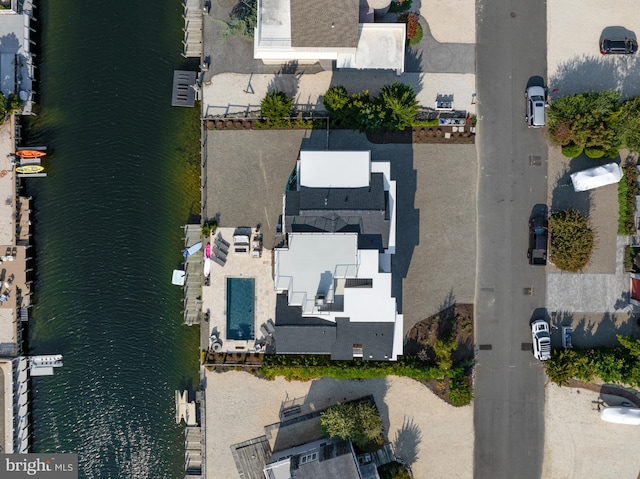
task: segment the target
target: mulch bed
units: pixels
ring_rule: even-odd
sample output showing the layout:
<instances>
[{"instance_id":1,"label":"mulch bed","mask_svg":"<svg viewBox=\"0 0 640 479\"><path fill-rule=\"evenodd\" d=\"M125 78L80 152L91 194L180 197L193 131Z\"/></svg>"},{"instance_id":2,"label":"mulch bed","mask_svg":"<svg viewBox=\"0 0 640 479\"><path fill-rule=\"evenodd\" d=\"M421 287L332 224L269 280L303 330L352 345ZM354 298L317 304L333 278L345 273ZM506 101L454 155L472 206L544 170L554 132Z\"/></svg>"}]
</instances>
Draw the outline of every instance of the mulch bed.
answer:
<instances>
[{"instance_id":1,"label":"mulch bed","mask_svg":"<svg viewBox=\"0 0 640 479\"><path fill-rule=\"evenodd\" d=\"M383 130L366 133L367 138L371 143L378 144L401 144L424 143L457 144L473 144L475 141L475 133L471 133L471 124L467 122L467 125L457 127L460 131L453 132L453 126L415 127L401 131L397 130ZM253 129L253 119L249 118L227 119L205 119L205 127L210 130L248 130Z\"/></svg>"},{"instance_id":2,"label":"mulch bed","mask_svg":"<svg viewBox=\"0 0 640 479\"><path fill-rule=\"evenodd\" d=\"M403 131L395 130L381 130L377 132L366 132L367 138L371 143L378 144L401 143L407 144L424 143L455 144L473 144L475 141L475 134L470 132L471 126L466 124L464 131L453 132L453 126L414 127Z\"/></svg>"},{"instance_id":3,"label":"mulch bed","mask_svg":"<svg viewBox=\"0 0 640 479\"><path fill-rule=\"evenodd\" d=\"M439 313L423 320L416 324L409 333L407 342L404 349L404 355L422 355L429 363L437 360L432 346L436 340L451 337L455 338L458 345L457 350L452 353L453 364L456 365L469 360L473 360L475 356L474 345L474 325L473 304L455 304L443 310ZM447 401L449 389L449 379L433 380L426 382L427 387L442 400Z\"/></svg>"}]
</instances>

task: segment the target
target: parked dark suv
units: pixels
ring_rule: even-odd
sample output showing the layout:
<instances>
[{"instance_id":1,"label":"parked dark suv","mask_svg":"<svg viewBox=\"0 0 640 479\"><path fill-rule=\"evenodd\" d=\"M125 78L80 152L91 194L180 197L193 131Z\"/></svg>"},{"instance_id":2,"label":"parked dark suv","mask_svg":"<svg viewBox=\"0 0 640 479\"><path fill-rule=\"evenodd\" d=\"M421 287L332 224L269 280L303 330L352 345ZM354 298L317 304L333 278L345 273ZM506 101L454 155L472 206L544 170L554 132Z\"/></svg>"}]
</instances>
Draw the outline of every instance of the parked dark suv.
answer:
<instances>
[{"instance_id":1,"label":"parked dark suv","mask_svg":"<svg viewBox=\"0 0 640 479\"><path fill-rule=\"evenodd\" d=\"M622 39L603 39L600 43L600 50L602 54L635 54L638 49L638 44L636 40L627 38Z\"/></svg>"},{"instance_id":2,"label":"parked dark suv","mask_svg":"<svg viewBox=\"0 0 640 479\"><path fill-rule=\"evenodd\" d=\"M530 219L529 224L529 247L527 256L531 265L546 265L547 261L548 239L548 223L545 214L541 214Z\"/></svg>"}]
</instances>

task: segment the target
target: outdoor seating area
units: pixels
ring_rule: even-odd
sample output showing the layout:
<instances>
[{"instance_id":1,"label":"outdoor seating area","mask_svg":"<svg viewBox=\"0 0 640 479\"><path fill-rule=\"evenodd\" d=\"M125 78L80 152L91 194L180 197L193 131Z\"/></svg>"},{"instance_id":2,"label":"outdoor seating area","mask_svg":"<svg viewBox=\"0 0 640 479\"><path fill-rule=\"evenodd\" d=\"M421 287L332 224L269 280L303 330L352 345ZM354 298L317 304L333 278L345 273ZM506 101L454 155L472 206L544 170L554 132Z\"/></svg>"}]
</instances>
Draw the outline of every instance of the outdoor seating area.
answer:
<instances>
[{"instance_id":1,"label":"outdoor seating area","mask_svg":"<svg viewBox=\"0 0 640 479\"><path fill-rule=\"evenodd\" d=\"M271 336L275 328L273 321L267 322L268 318L274 317L276 296L271 275L271 254L261 256L264 250L262 234L249 227L228 228L220 227L209 237L210 249L210 259L225 269L212 268L210 276L204 282L202 292L202 309L204 317L202 324L201 349L207 353L252 351L257 352L264 351L271 342ZM266 334L261 330L260 325L264 326Z\"/></svg>"}]
</instances>

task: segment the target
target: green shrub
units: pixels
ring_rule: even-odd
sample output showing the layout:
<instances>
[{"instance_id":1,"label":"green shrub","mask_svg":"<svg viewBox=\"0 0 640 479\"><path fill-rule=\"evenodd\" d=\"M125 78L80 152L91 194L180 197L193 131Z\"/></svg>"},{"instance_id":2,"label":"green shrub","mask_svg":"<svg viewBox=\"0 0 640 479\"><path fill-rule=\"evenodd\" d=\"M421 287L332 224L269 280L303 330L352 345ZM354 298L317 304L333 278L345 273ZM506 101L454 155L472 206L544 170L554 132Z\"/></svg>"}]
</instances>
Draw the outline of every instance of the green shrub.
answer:
<instances>
[{"instance_id":1,"label":"green shrub","mask_svg":"<svg viewBox=\"0 0 640 479\"><path fill-rule=\"evenodd\" d=\"M630 246L626 246L624 254L624 267L626 272L632 272L634 269L634 261L636 257L640 252L640 248Z\"/></svg>"},{"instance_id":2,"label":"green shrub","mask_svg":"<svg viewBox=\"0 0 640 479\"><path fill-rule=\"evenodd\" d=\"M332 361L328 355L305 355L301 356L287 355L265 355L259 374L266 379L274 379L278 376L282 376L289 380L298 380L305 381L322 377L330 377L338 379L366 379L379 378L391 375L402 376L421 381L429 381L443 376L442 371L435 366L423 365L418 358L411 356L400 356L397 361L365 361L361 359L355 359L351 361Z\"/></svg>"},{"instance_id":3,"label":"green shrub","mask_svg":"<svg viewBox=\"0 0 640 479\"><path fill-rule=\"evenodd\" d=\"M336 128L354 129L362 132L378 130L385 127L403 130L405 128L412 125L418 110L418 104L415 93L410 85L396 83L383 86L379 97L371 98L367 89L358 93L349 94L344 86L339 85L330 87L325 94L323 101L325 107L331 118L331 127Z\"/></svg>"},{"instance_id":4,"label":"green shrub","mask_svg":"<svg viewBox=\"0 0 640 479\"><path fill-rule=\"evenodd\" d=\"M345 87L341 85L337 85L329 88L324 96L323 103L326 110L333 118L341 120L344 119L351 100L351 98Z\"/></svg>"},{"instance_id":5,"label":"green shrub","mask_svg":"<svg viewBox=\"0 0 640 479\"><path fill-rule=\"evenodd\" d=\"M453 337L448 340L437 339L434 343L433 348L436 355L438 367L445 373L453 366L452 353L457 349L458 345Z\"/></svg>"},{"instance_id":6,"label":"green shrub","mask_svg":"<svg viewBox=\"0 0 640 479\"><path fill-rule=\"evenodd\" d=\"M415 31L414 37L408 40L408 46L414 46L416 45L422 40L423 36L423 30L422 26L418 23L416 29L416 33Z\"/></svg>"},{"instance_id":7,"label":"green shrub","mask_svg":"<svg viewBox=\"0 0 640 479\"><path fill-rule=\"evenodd\" d=\"M458 377L451 378L449 383L448 402L454 406L459 407L470 404L473 398L473 393L470 378L466 376Z\"/></svg>"},{"instance_id":8,"label":"green shrub","mask_svg":"<svg viewBox=\"0 0 640 479\"><path fill-rule=\"evenodd\" d=\"M439 121L436 117L436 119L426 120L414 120L412 124L412 126L416 127L425 126L429 127L430 126L437 126L439 125Z\"/></svg>"},{"instance_id":9,"label":"green shrub","mask_svg":"<svg viewBox=\"0 0 640 479\"><path fill-rule=\"evenodd\" d=\"M277 127L288 126L290 122L289 119L291 113L293 102L285 93L278 91L268 92L261 102L261 114L265 118L267 127Z\"/></svg>"},{"instance_id":10,"label":"green shrub","mask_svg":"<svg viewBox=\"0 0 640 479\"><path fill-rule=\"evenodd\" d=\"M584 151L587 157L594 159L598 159L603 157L605 153L604 149L596 147L586 147Z\"/></svg>"},{"instance_id":11,"label":"green shrub","mask_svg":"<svg viewBox=\"0 0 640 479\"><path fill-rule=\"evenodd\" d=\"M550 360L545 361L544 365L547 375L552 381L561 386L568 384L569 380L574 378L584 382L602 381L635 387L640 386L640 340L630 337L618 335L620 346L612 348L604 348L580 350L576 349L554 351Z\"/></svg>"},{"instance_id":12,"label":"green shrub","mask_svg":"<svg viewBox=\"0 0 640 479\"><path fill-rule=\"evenodd\" d=\"M398 462L394 461L380 466L377 468L380 479L412 479L412 477L408 470L403 465Z\"/></svg>"},{"instance_id":13,"label":"green shrub","mask_svg":"<svg viewBox=\"0 0 640 479\"><path fill-rule=\"evenodd\" d=\"M14 93L13 93L8 96L7 101L7 109L9 113L13 113L13 112L22 110L23 103L20 99L18 94Z\"/></svg>"},{"instance_id":14,"label":"green shrub","mask_svg":"<svg viewBox=\"0 0 640 479\"><path fill-rule=\"evenodd\" d=\"M216 231L217 226L217 222L214 220L210 221L205 221L202 228L202 232L203 236L208 237L211 233Z\"/></svg>"},{"instance_id":15,"label":"green shrub","mask_svg":"<svg viewBox=\"0 0 640 479\"><path fill-rule=\"evenodd\" d=\"M329 408L320 414L319 420L321 429L331 438L338 438L351 441L358 447L365 449L369 447L372 443L377 444L382 441L383 433L383 427L381 419L376 406L370 402L355 403L351 402L349 403L339 404Z\"/></svg>"},{"instance_id":16,"label":"green shrub","mask_svg":"<svg viewBox=\"0 0 640 479\"><path fill-rule=\"evenodd\" d=\"M571 272L577 272L582 270L588 263L590 259L594 244L595 238L594 232L590 228L586 219L581 213L574 209L569 209L552 214L549 221L549 230L551 239L550 244L550 257L552 262L561 270Z\"/></svg>"},{"instance_id":17,"label":"green shrub","mask_svg":"<svg viewBox=\"0 0 640 479\"><path fill-rule=\"evenodd\" d=\"M574 158L578 156L582 153L583 149L583 148L573 143L569 143L569 144L562 146L562 155L568 158Z\"/></svg>"},{"instance_id":18,"label":"green shrub","mask_svg":"<svg viewBox=\"0 0 640 479\"><path fill-rule=\"evenodd\" d=\"M255 30L257 23L257 0L239 0L230 13L230 19L228 23L220 20L215 20L223 26L222 33L225 38L235 35L239 35L243 38L249 40L253 40Z\"/></svg>"},{"instance_id":19,"label":"green shrub","mask_svg":"<svg viewBox=\"0 0 640 479\"><path fill-rule=\"evenodd\" d=\"M613 91L604 91L600 92L590 92L558 98L551 105L548 111L548 129L552 141L561 146L572 144L585 149L593 149L586 154L593 158L602 157L607 152L611 153L618 150L622 143L622 137L620 129L622 109L620 102L620 93Z\"/></svg>"},{"instance_id":20,"label":"green shrub","mask_svg":"<svg viewBox=\"0 0 640 479\"><path fill-rule=\"evenodd\" d=\"M410 85L396 82L391 85L387 85L383 86L377 101L384 113L384 126L401 130L404 130L407 126L411 126L418 111L418 102L416 98L416 94Z\"/></svg>"},{"instance_id":21,"label":"green shrub","mask_svg":"<svg viewBox=\"0 0 640 479\"><path fill-rule=\"evenodd\" d=\"M407 11L411 8L412 4L412 0L395 0L391 2L391 4L389 10L390 13L398 13Z\"/></svg>"},{"instance_id":22,"label":"green shrub","mask_svg":"<svg viewBox=\"0 0 640 479\"><path fill-rule=\"evenodd\" d=\"M623 167L624 176L618 184L618 201L619 205L618 232L619 235L634 235L636 230L635 223L636 204L635 199L639 192L638 185L638 171L635 165L627 165Z\"/></svg>"},{"instance_id":23,"label":"green shrub","mask_svg":"<svg viewBox=\"0 0 640 479\"><path fill-rule=\"evenodd\" d=\"M622 142L633 153L640 153L640 95L639 97L635 97L623 102L620 123L620 134Z\"/></svg>"},{"instance_id":24,"label":"green shrub","mask_svg":"<svg viewBox=\"0 0 640 479\"><path fill-rule=\"evenodd\" d=\"M408 45L411 46L417 44L421 39L423 34L422 29L419 23L419 14L411 12L406 12L401 14L397 18L397 23L406 23L406 40Z\"/></svg>"}]
</instances>

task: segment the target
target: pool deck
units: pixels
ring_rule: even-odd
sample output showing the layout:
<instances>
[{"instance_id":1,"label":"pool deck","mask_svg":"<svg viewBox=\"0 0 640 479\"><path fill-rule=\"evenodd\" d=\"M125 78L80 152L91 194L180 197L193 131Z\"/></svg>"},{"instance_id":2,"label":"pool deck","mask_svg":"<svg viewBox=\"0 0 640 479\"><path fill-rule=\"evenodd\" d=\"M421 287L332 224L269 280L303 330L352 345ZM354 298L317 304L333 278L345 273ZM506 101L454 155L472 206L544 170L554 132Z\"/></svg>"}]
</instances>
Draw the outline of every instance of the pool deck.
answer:
<instances>
[{"instance_id":1,"label":"pool deck","mask_svg":"<svg viewBox=\"0 0 640 479\"><path fill-rule=\"evenodd\" d=\"M202 310L204 315L209 310L209 321L201 321L201 349L206 350L210 347L209 338L214 331L222 342L222 351L232 352L254 350L256 341L262 338L261 328L269 319L274 320L275 316L276 293L274 289L272 274L272 251L268 249L263 249L261 257L252 257L251 253L234 253L233 236L234 228L218 228L209 239L213 247L213 241L220 232L223 238L230 243L226 264L222 266L212 261L210 279L210 283L203 286L202 301ZM255 339L247 340L227 340L226 304L227 299L226 294L227 281L228 277L239 278L255 278L255 322L254 327Z\"/></svg>"}]
</instances>

